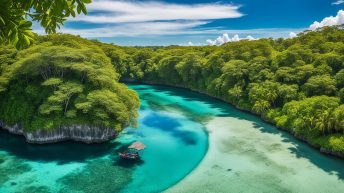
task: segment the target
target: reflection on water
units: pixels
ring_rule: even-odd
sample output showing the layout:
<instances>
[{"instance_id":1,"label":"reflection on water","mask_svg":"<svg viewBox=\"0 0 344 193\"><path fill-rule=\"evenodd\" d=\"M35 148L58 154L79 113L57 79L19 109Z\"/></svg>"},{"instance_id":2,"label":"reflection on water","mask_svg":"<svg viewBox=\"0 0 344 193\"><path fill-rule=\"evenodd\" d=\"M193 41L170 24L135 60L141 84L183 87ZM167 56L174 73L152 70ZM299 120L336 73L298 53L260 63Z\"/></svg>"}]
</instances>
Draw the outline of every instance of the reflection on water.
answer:
<instances>
[{"instance_id":1,"label":"reflection on water","mask_svg":"<svg viewBox=\"0 0 344 193\"><path fill-rule=\"evenodd\" d=\"M24 137L10 134L6 131L0 130L0 150L6 152L11 155L14 155L18 158L30 161L41 162L49 162L53 161L59 164L67 164L73 162L84 162L89 159L100 157L107 155L113 152L113 148L114 149L121 147L121 143L117 142L98 144L89 145L81 143L73 142L63 142L55 144L48 144L42 145L30 144L26 143Z\"/></svg>"},{"instance_id":2,"label":"reflection on water","mask_svg":"<svg viewBox=\"0 0 344 193\"><path fill-rule=\"evenodd\" d=\"M121 134L119 138L108 143L92 145L70 142L46 145L37 145L27 144L23 137L11 135L3 131L0 132L0 193L4 192L77 192L134 193L159 192L177 183L193 170L200 162L208 149L208 135L205 130L209 123L219 118L223 121L210 126L214 129L224 127L228 130L227 137L221 140L220 153L214 160L218 160L220 164L210 164L209 173L204 173L211 185L200 181L197 185L200 191L211 186L216 187L220 190L230 190L230 192L332 192L344 192L344 161L321 154L316 150L297 140L291 135L263 122L257 117L241 112L222 102L184 89L177 89L168 87L141 85L129 85L139 93L141 101L139 124L139 129L128 128ZM142 141L147 147L142 154L142 162L130 162L119 159L117 155L118 151L125 150L127 146L137 140Z\"/></svg>"}]
</instances>

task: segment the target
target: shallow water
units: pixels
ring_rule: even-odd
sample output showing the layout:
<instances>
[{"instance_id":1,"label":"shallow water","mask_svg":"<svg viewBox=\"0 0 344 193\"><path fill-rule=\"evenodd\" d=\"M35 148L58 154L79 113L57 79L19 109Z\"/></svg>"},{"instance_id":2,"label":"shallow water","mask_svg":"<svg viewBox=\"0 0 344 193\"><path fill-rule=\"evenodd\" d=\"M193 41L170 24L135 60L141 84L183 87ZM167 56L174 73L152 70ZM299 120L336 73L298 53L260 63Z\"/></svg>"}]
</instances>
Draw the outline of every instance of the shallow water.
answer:
<instances>
[{"instance_id":1,"label":"shallow water","mask_svg":"<svg viewBox=\"0 0 344 193\"><path fill-rule=\"evenodd\" d=\"M288 134L260 121L257 117L241 112L222 102L186 90L167 87L142 85L129 85L139 93L141 101L139 124L139 129L127 128L119 138L108 143L97 145L88 145L70 142L42 146L25 144L24 138L0 132L0 192L84 192L88 193L99 192L117 192L130 193L135 192L146 193L162 191L176 184L171 190L175 192L317 192L344 192L344 161L320 154L317 150L311 148L305 144L296 140ZM120 161L115 153L137 140L142 141L148 147L142 154L143 161L139 163L131 163ZM210 140L208 153L208 136Z\"/></svg>"},{"instance_id":2,"label":"shallow water","mask_svg":"<svg viewBox=\"0 0 344 193\"><path fill-rule=\"evenodd\" d=\"M159 192L177 183L197 166L204 156L208 147L207 134L202 124L188 117L183 112L185 108L198 104L190 101L180 99L184 106L173 107L173 103L167 101L174 101L174 96L167 93L159 92L148 86L134 86L130 87L137 90L140 95L142 105L140 110L139 129L128 128L117 139L105 144L95 145L88 145L70 142L42 146L26 144L23 137L11 135L3 131L0 134L0 192L36 192L81 192L92 193L97 192L106 193L121 192L125 193L140 192ZM137 140L142 141L147 147L142 153L142 161L138 163L122 161L115 154Z\"/></svg>"}]
</instances>

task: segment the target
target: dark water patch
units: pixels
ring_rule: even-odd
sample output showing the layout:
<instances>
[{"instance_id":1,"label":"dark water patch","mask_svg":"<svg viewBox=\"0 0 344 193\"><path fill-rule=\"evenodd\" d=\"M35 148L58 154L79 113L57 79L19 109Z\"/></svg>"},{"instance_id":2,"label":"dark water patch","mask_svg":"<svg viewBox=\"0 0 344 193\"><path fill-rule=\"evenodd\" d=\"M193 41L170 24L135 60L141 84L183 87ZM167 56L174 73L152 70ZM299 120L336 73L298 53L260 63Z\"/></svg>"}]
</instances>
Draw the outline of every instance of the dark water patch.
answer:
<instances>
[{"instance_id":1,"label":"dark water patch","mask_svg":"<svg viewBox=\"0 0 344 193\"><path fill-rule=\"evenodd\" d=\"M179 127L183 126L178 122L178 120L172 117L158 113L152 112L142 120L142 123L150 127L156 128L165 131L172 132L178 129L178 127Z\"/></svg>"},{"instance_id":2,"label":"dark water patch","mask_svg":"<svg viewBox=\"0 0 344 193\"><path fill-rule=\"evenodd\" d=\"M84 168L74 172L58 180L63 186L60 192L79 191L85 193L112 193L119 192L132 181L132 169L116 165L112 160L96 160L86 165Z\"/></svg>"},{"instance_id":3,"label":"dark water patch","mask_svg":"<svg viewBox=\"0 0 344 193\"><path fill-rule=\"evenodd\" d=\"M189 89L179 88L164 86L153 86L155 90L155 91L159 92L163 91L167 94L171 96L177 96L182 97L183 100L191 102L198 102L206 105L209 109L214 110L212 111L217 110L218 111L214 114L218 117L233 117L242 118L242 115L247 115L247 113L239 111L233 106L227 103L226 103L219 99L212 97L209 96L205 94L193 91ZM196 113L198 112L193 112Z\"/></svg>"},{"instance_id":4,"label":"dark water patch","mask_svg":"<svg viewBox=\"0 0 344 193\"><path fill-rule=\"evenodd\" d=\"M163 93L168 96L174 97L175 96L181 97L184 100L188 102L198 102L207 105L209 109L216 109L220 112L216 114L217 116L224 117L231 115L231 111L229 110L233 109L232 106L225 103L220 100L207 96L207 95L196 92L194 92L188 89L179 88L166 86L153 86L149 85L149 86L145 85L142 87L141 85L133 84L128 84L134 87L135 91L137 87L141 90L139 92L140 98L145 99L150 102L152 101L151 99L157 100L157 97L149 93ZM162 100L164 99L160 99L164 102L159 104L165 104L168 102ZM169 102L176 103L175 102L171 100L172 101L167 101ZM198 112L194 112L192 113L196 113ZM227 105L222 105L225 104Z\"/></svg>"},{"instance_id":5,"label":"dark water patch","mask_svg":"<svg viewBox=\"0 0 344 193\"><path fill-rule=\"evenodd\" d=\"M142 120L142 123L148 126L153 128L162 130L170 133L175 137L180 140L187 145L193 145L197 144L197 135L193 132L181 129L182 124L179 123L177 119L164 115L160 113L155 113L153 112Z\"/></svg>"},{"instance_id":6,"label":"dark water patch","mask_svg":"<svg viewBox=\"0 0 344 193\"><path fill-rule=\"evenodd\" d=\"M133 168L144 164L144 161L142 159L136 160L129 160L118 158L116 159L115 160L115 165L127 168Z\"/></svg>"},{"instance_id":7,"label":"dark water patch","mask_svg":"<svg viewBox=\"0 0 344 193\"><path fill-rule=\"evenodd\" d=\"M10 134L6 131L0 130L0 149L9 153L21 159L24 159L32 161L45 162L55 161L59 164L63 164L73 162L83 162L89 159L92 159L104 156L110 153L115 149L120 147L122 144L115 142L109 142L101 144L95 144L89 145L81 143L73 142L62 142L55 144L46 144L42 145L32 144L28 144L22 136L18 136Z\"/></svg>"},{"instance_id":8,"label":"dark water patch","mask_svg":"<svg viewBox=\"0 0 344 193\"><path fill-rule=\"evenodd\" d=\"M8 157L0 154L0 159L7 160L3 162L0 167L0 186L5 183L19 175L24 174L22 173L30 172L32 168L27 164L25 164L23 160L12 158L14 157Z\"/></svg>"},{"instance_id":9,"label":"dark water patch","mask_svg":"<svg viewBox=\"0 0 344 193\"><path fill-rule=\"evenodd\" d=\"M129 143L123 143L121 147L115 151L112 155L111 153L110 159L113 160L114 164L117 166L128 168L134 168L136 167L144 164L144 161L141 159L137 160L133 160L121 159L118 154L120 152L125 152L127 151L129 146L136 141L132 141Z\"/></svg>"},{"instance_id":10,"label":"dark water patch","mask_svg":"<svg viewBox=\"0 0 344 193\"><path fill-rule=\"evenodd\" d=\"M160 104L159 101L149 100L148 102L149 108L155 111L156 111L177 112L191 120L199 123L204 124L208 122L214 118L214 115L210 113L208 114L194 112L190 109L184 108L186 107L181 104L177 103L169 104ZM144 110L144 108L140 108L143 110Z\"/></svg>"},{"instance_id":11,"label":"dark water patch","mask_svg":"<svg viewBox=\"0 0 344 193\"><path fill-rule=\"evenodd\" d=\"M315 149L311 151L304 151L301 149L310 148L305 144L299 144L294 147L289 148L290 152L294 154L299 158L303 158L308 160L319 168L331 175L337 176L339 180L343 181L344 183L344 169L343 164L344 166L344 160L330 156L322 154Z\"/></svg>"},{"instance_id":12,"label":"dark water patch","mask_svg":"<svg viewBox=\"0 0 344 193\"><path fill-rule=\"evenodd\" d=\"M273 144L272 144L268 146L267 145L267 150L270 152L278 152L282 150L283 148L281 144L275 143Z\"/></svg>"},{"instance_id":13,"label":"dark water patch","mask_svg":"<svg viewBox=\"0 0 344 193\"><path fill-rule=\"evenodd\" d=\"M189 119L198 123L205 124L207 123L214 118L215 115L210 113L196 113L191 110L184 107L182 106L184 105L175 104L165 105L166 111L170 111L179 112L186 117L190 118Z\"/></svg>"},{"instance_id":14,"label":"dark water patch","mask_svg":"<svg viewBox=\"0 0 344 193\"><path fill-rule=\"evenodd\" d=\"M4 163L5 162L5 158L0 155L0 165Z\"/></svg>"},{"instance_id":15,"label":"dark water patch","mask_svg":"<svg viewBox=\"0 0 344 193\"><path fill-rule=\"evenodd\" d=\"M49 187L45 186L29 186L25 187L25 188L21 190L16 192L17 193L52 193L49 189Z\"/></svg>"}]
</instances>

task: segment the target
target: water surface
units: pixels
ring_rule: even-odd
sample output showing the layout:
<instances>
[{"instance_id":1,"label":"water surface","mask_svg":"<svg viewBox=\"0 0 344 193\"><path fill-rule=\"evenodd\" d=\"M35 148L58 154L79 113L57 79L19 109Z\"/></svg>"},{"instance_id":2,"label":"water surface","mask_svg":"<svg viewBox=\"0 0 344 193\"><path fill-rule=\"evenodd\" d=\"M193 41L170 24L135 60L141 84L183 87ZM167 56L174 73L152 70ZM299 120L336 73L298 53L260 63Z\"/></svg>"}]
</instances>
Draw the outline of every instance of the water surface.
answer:
<instances>
[{"instance_id":1,"label":"water surface","mask_svg":"<svg viewBox=\"0 0 344 193\"><path fill-rule=\"evenodd\" d=\"M187 90L159 86L137 85L129 85L140 94L141 105L138 129L128 128L116 140L100 145L88 145L70 142L42 146L26 144L23 138L10 135L5 132L0 132L0 192L84 192L88 193L99 192L148 193L160 192L167 189L172 192L303 192L318 193L327 192L331 193L344 192L344 161L324 155L286 133L278 130L274 127L249 114L241 112L222 102ZM122 162L115 153L137 140L142 141L147 146L142 155L142 162L136 163Z\"/></svg>"},{"instance_id":2,"label":"water surface","mask_svg":"<svg viewBox=\"0 0 344 193\"><path fill-rule=\"evenodd\" d=\"M177 105L179 108L173 108L174 95L153 88L149 86L132 85L131 88L135 89L140 95L141 103L139 122L139 128L127 128L117 139L110 142L98 145L87 145L73 142L45 145L28 145L23 137L11 135L3 131L0 132L0 193L22 192L29 193L50 192L54 193L63 192L80 192L91 193L98 192L107 193L121 192L126 193L141 192L160 192L180 181L197 166L204 156L208 147L207 133L203 125L197 121L187 116L184 112L188 106L193 106L199 104L186 100L182 100L183 105ZM148 147L142 153L142 162L132 162L124 161L118 158L117 153L138 140L142 142Z\"/></svg>"}]
</instances>

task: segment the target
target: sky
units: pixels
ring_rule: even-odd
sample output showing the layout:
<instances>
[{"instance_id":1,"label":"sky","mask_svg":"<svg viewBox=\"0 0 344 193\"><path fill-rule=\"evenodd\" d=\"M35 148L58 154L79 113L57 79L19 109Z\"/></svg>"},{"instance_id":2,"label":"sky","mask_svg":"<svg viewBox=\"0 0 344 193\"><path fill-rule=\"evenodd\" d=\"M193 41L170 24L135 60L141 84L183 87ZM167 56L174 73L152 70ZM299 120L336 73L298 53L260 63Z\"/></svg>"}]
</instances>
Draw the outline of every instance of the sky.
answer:
<instances>
[{"instance_id":1,"label":"sky","mask_svg":"<svg viewBox=\"0 0 344 193\"><path fill-rule=\"evenodd\" d=\"M315 29L322 26L340 24L344 23L344 0L238 0L222 1L200 0L124 0L94 0L87 7L89 13L86 15L79 15L75 18L70 18L58 32L69 33L92 39L96 39L105 42L128 46L156 46L179 45L219 45L226 42L244 39L255 39L269 37L275 38L282 37L287 38L296 36L297 33L307 29ZM41 28L36 23L33 30L39 33L43 33Z\"/></svg>"}]
</instances>

